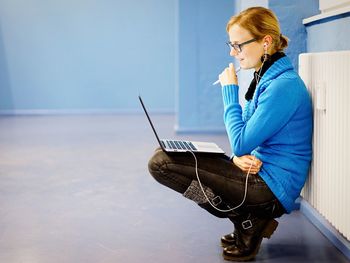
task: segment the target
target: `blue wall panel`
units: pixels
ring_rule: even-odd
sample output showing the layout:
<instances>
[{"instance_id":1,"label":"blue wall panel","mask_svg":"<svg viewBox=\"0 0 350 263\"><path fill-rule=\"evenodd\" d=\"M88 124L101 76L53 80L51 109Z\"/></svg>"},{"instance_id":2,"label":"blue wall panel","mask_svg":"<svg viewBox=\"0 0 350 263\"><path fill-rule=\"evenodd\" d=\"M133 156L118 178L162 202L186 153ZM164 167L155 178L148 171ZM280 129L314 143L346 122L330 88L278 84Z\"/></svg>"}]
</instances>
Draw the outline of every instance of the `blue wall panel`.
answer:
<instances>
[{"instance_id":1,"label":"blue wall panel","mask_svg":"<svg viewBox=\"0 0 350 263\"><path fill-rule=\"evenodd\" d=\"M224 131L222 102L220 86L213 86L212 83L217 79L218 75L228 63L233 60L229 56L229 50L225 44L227 40L226 25L227 21L234 13L233 2L229 1L201 0L185 1L187 0L179 0L179 73L177 109L178 114L177 118L176 129L179 132L207 132Z\"/></svg>"},{"instance_id":2,"label":"blue wall panel","mask_svg":"<svg viewBox=\"0 0 350 263\"><path fill-rule=\"evenodd\" d=\"M341 50L350 50L350 12L344 14L320 20L319 21L310 23L306 25L308 36L307 51L310 52L340 51Z\"/></svg>"},{"instance_id":3,"label":"blue wall panel","mask_svg":"<svg viewBox=\"0 0 350 263\"><path fill-rule=\"evenodd\" d=\"M149 107L155 110L174 111L175 103L174 97L175 89L175 57L176 45L175 36L177 8L177 0L164 1L160 0L126 1L94 0L57 1L25 0L1 0L0 8L0 110L38 110L87 109L124 110L131 111L140 110L137 98L139 92L144 96Z\"/></svg>"}]
</instances>

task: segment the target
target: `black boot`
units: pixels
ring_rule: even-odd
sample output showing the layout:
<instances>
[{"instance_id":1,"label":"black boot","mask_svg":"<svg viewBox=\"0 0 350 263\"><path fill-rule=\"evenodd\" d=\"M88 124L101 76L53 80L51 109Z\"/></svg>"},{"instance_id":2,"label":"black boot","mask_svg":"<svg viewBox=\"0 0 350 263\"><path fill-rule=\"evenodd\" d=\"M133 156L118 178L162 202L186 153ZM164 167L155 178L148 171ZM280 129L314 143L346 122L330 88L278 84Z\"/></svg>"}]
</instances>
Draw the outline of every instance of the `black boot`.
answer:
<instances>
[{"instance_id":1,"label":"black boot","mask_svg":"<svg viewBox=\"0 0 350 263\"><path fill-rule=\"evenodd\" d=\"M237 239L238 235L238 231L236 227L233 232L228 234L221 237L221 246L225 248L226 247L228 247L236 244Z\"/></svg>"},{"instance_id":2,"label":"black boot","mask_svg":"<svg viewBox=\"0 0 350 263\"><path fill-rule=\"evenodd\" d=\"M224 259L234 261L247 261L251 260L255 257L259 250L261 242L263 238L270 238L273 233L278 226L278 222L273 219L265 219L253 218L255 219L245 220L239 225L234 245L226 247L223 251L223 255Z\"/></svg>"}]
</instances>

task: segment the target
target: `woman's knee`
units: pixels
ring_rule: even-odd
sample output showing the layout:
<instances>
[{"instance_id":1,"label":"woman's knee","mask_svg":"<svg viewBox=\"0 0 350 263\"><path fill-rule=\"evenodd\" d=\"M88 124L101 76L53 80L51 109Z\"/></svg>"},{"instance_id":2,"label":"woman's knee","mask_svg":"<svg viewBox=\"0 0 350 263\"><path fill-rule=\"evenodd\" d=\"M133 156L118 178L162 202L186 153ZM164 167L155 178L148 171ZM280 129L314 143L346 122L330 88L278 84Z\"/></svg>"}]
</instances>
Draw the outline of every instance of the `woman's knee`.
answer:
<instances>
[{"instance_id":1,"label":"woman's knee","mask_svg":"<svg viewBox=\"0 0 350 263\"><path fill-rule=\"evenodd\" d=\"M166 174L166 165L168 158L167 154L159 148L158 148L150 159L148 163L148 169L151 175L158 181L163 177L162 175Z\"/></svg>"}]
</instances>

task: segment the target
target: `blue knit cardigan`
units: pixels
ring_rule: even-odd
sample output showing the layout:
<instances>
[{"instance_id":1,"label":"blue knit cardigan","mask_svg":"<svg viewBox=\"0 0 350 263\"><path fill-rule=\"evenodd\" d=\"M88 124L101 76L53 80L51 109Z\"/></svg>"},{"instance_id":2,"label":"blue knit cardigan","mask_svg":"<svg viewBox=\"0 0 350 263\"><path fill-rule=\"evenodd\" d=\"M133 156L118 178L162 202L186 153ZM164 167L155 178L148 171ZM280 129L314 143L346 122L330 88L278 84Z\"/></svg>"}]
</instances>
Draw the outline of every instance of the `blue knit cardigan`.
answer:
<instances>
[{"instance_id":1,"label":"blue knit cardigan","mask_svg":"<svg viewBox=\"0 0 350 263\"><path fill-rule=\"evenodd\" d=\"M243 113L239 101L238 93L239 87L235 85L227 85L222 88L222 93L224 105L224 120L233 155L240 156L248 154L254 155L263 162L259 175L266 183L284 207L288 213L296 209L295 200L299 195L307 177L312 155L312 106L309 94L302 80L294 70L288 57L283 57L275 62L264 74L257 86L252 100L246 102Z\"/></svg>"}]
</instances>

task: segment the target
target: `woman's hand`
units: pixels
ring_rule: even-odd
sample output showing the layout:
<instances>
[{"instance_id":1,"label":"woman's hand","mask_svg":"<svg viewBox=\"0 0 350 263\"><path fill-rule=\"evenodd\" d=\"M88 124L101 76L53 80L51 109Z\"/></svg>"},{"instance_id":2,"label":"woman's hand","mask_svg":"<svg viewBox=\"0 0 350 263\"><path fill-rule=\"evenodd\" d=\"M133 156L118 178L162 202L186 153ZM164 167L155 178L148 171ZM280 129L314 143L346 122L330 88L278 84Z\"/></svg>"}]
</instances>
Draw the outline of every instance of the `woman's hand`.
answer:
<instances>
[{"instance_id":1,"label":"woman's hand","mask_svg":"<svg viewBox=\"0 0 350 263\"><path fill-rule=\"evenodd\" d=\"M248 172L250 168L250 174L255 174L259 172L262 165L262 162L254 156L252 155L246 155L239 157L235 156L233 159L233 163L241 169L242 171L247 172Z\"/></svg>"},{"instance_id":2,"label":"woman's hand","mask_svg":"<svg viewBox=\"0 0 350 263\"><path fill-rule=\"evenodd\" d=\"M220 73L219 78L221 85L222 86L229 85L233 84L238 85L238 82L236 73L235 69L232 62L231 64L230 62L229 67L225 68L221 74Z\"/></svg>"}]
</instances>

